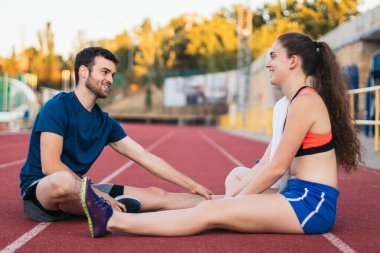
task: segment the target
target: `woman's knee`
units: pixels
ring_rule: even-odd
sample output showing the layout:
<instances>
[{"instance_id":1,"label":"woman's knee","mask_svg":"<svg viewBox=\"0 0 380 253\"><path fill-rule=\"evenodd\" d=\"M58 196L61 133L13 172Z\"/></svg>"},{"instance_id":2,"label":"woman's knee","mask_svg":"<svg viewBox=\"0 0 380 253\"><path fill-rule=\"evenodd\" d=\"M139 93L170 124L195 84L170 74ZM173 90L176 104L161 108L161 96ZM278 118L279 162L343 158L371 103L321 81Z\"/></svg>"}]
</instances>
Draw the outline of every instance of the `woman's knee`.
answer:
<instances>
[{"instance_id":1,"label":"woman's knee","mask_svg":"<svg viewBox=\"0 0 380 253\"><path fill-rule=\"evenodd\" d=\"M220 222L217 217L220 215L216 215L223 211L221 205L222 202L219 200L208 200L200 203L196 206L193 208L202 215L199 215L199 219L203 219L203 223L206 225L208 229L214 228L218 227L217 226Z\"/></svg>"},{"instance_id":2,"label":"woman's knee","mask_svg":"<svg viewBox=\"0 0 380 253\"><path fill-rule=\"evenodd\" d=\"M245 167L235 167L235 168L231 170L231 171L227 176L225 180L225 184L226 188L230 183L233 183L237 181L238 179L240 182L239 178L243 175L249 173L250 169Z\"/></svg>"},{"instance_id":3,"label":"woman's knee","mask_svg":"<svg viewBox=\"0 0 380 253\"><path fill-rule=\"evenodd\" d=\"M232 169L228 175L227 174L226 180L230 177L235 177L239 175L248 173L250 170L249 168L243 167L236 167Z\"/></svg>"}]
</instances>

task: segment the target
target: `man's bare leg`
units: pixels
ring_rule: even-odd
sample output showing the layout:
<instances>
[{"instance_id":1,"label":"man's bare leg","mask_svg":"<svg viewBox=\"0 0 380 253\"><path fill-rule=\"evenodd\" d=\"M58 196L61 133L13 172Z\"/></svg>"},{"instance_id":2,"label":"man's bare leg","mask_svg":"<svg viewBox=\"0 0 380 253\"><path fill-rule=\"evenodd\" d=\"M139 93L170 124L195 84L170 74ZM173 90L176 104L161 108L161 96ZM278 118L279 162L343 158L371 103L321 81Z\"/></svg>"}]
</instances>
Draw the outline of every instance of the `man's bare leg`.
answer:
<instances>
[{"instance_id":1,"label":"man's bare leg","mask_svg":"<svg viewBox=\"0 0 380 253\"><path fill-rule=\"evenodd\" d=\"M124 188L124 194L131 196L137 199L141 202L141 211L166 210L180 209L187 208L195 206L201 202L207 200L203 196L195 194L187 193L176 193L168 192L160 188L155 187L143 188L137 188L126 186Z\"/></svg>"},{"instance_id":2,"label":"man's bare leg","mask_svg":"<svg viewBox=\"0 0 380 253\"><path fill-rule=\"evenodd\" d=\"M61 210L70 213L80 215L84 215L83 209L81 205L80 198L81 180L74 175L69 172L64 171L60 171L47 176L40 180L37 186L36 191L36 195L37 199L44 208L48 210Z\"/></svg>"},{"instance_id":3,"label":"man's bare leg","mask_svg":"<svg viewBox=\"0 0 380 253\"><path fill-rule=\"evenodd\" d=\"M65 171L60 171L45 177L38 183L36 190L36 197L43 207L48 210L59 210L78 215L84 215L83 209L80 202L80 192L82 181L74 175ZM124 189L124 194L131 196L137 199L141 202L141 211L181 209L195 206L201 202L206 200L204 197L196 194L186 193L172 193L156 187L142 188L137 188L125 186ZM217 196L213 196L213 199L221 198Z\"/></svg>"}]
</instances>

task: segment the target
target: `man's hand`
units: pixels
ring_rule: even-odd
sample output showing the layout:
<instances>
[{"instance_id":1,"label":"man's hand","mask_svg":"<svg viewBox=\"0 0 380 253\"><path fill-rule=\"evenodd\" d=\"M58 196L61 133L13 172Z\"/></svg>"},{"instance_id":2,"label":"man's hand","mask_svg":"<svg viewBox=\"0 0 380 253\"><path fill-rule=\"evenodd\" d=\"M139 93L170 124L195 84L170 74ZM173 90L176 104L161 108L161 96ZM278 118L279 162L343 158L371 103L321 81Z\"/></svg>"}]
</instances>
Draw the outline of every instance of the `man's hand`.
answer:
<instances>
[{"instance_id":1,"label":"man's hand","mask_svg":"<svg viewBox=\"0 0 380 253\"><path fill-rule=\"evenodd\" d=\"M121 154L134 161L140 165L148 171L155 176L159 178L175 184L189 190L191 193L196 194L203 196L207 199L211 199L212 192L206 188L201 185L197 183L177 170L162 159L154 155L146 150L136 142L129 137L122 138L124 139L109 144L115 150Z\"/></svg>"},{"instance_id":2,"label":"man's hand","mask_svg":"<svg viewBox=\"0 0 380 253\"><path fill-rule=\"evenodd\" d=\"M109 202L113 209L117 211L123 212L127 212L127 210L125 206L121 203L117 201L113 198L107 194L98 190L99 189L93 188L97 195L103 198L108 202Z\"/></svg>"},{"instance_id":3,"label":"man's hand","mask_svg":"<svg viewBox=\"0 0 380 253\"><path fill-rule=\"evenodd\" d=\"M211 200L211 196L209 196L213 194L210 190L199 184L195 184L190 190L191 193L196 194L203 196L208 200Z\"/></svg>"}]
</instances>

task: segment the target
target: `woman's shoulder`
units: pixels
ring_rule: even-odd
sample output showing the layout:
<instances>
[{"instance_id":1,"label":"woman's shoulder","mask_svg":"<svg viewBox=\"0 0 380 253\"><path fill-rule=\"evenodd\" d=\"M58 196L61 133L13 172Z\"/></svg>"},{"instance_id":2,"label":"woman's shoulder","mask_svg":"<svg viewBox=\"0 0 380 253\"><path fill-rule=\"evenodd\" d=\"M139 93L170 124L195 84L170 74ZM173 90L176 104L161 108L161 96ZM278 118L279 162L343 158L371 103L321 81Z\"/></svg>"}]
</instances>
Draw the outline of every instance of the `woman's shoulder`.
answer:
<instances>
[{"instance_id":1,"label":"woman's shoulder","mask_svg":"<svg viewBox=\"0 0 380 253\"><path fill-rule=\"evenodd\" d=\"M292 102L292 106L294 103L294 106L309 110L317 108L322 107L324 106L324 102L322 98L315 89L314 89L310 87L303 90L302 90Z\"/></svg>"},{"instance_id":2,"label":"woman's shoulder","mask_svg":"<svg viewBox=\"0 0 380 253\"><path fill-rule=\"evenodd\" d=\"M304 89L292 100L291 105L292 107L307 106L311 106L317 102L319 97L318 93L313 90L309 89Z\"/></svg>"},{"instance_id":3,"label":"woman's shoulder","mask_svg":"<svg viewBox=\"0 0 380 253\"><path fill-rule=\"evenodd\" d=\"M320 95L316 92L310 89L308 89L301 93L294 99L290 105L288 113L288 117L299 122L301 121L305 123L312 123L321 118L323 118L326 113L328 114L327 109Z\"/></svg>"},{"instance_id":4,"label":"woman's shoulder","mask_svg":"<svg viewBox=\"0 0 380 253\"><path fill-rule=\"evenodd\" d=\"M325 104L321 96L316 92L312 90L307 90L298 96L293 102L290 109L288 115L290 119L294 121L298 124L302 124L309 125L309 131L316 133L325 133L331 130L331 125L329 117L329 113Z\"/></svg>"}]
</instances>

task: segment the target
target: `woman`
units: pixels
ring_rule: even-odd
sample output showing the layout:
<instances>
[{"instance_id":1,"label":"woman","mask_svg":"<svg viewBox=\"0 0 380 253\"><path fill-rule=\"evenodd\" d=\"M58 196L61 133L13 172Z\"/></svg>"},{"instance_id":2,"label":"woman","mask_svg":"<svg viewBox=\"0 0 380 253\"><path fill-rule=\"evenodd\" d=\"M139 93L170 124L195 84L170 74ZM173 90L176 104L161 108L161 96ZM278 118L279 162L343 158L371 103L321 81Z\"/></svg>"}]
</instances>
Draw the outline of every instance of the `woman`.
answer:
<instances>
[{"instance_id":1,"label":"woman","mask_svg":"<svg viewBox=\"0 0 380 253\"><path fill-rule=\"evenodd\" d=\"M271 85L279 86L290 103L285 124L282 138L273 159L269 161L268 149L261 160L250 173L239 175L235 171L226 182L226 196L222 199L205 201L192 208L151 213L132 214L113 211L109 204L92 192L89 178L84 178L82 186L82 203L88 218L92 237L100 237L110 232L126 232L134 234L164 236L183 236L195 234L209 229L218 228L250 233L273 233L314 234L325 233L331 230L335 221L337 200L339 193L337 189L337 164L341 165L348 172L356 169L361 159L360 152L360 144L356 136L346 97L346 86L341 75L340 68L330 48L326 43L313 41L307 35L296 33L287 33L280 36L271 48L270 57L266 65L269 72ZM264 192L286 172L289 167L291 176L286 189L279 194L258 194ZM312 88L305 85L310 76L313 81Z\"/></svg>"}]
</instances>

